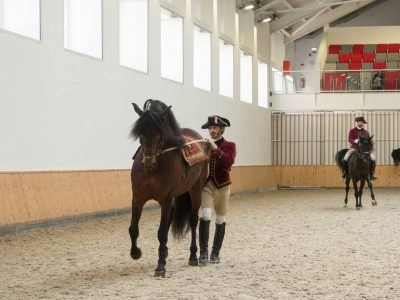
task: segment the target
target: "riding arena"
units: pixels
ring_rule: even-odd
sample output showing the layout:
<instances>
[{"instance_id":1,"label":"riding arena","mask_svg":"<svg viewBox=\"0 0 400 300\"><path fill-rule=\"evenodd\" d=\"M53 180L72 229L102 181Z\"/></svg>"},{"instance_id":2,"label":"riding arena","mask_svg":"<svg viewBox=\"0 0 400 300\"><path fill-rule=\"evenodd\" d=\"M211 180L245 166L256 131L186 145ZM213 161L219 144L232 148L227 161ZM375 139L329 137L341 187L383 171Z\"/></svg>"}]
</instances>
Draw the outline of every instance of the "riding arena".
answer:
<instances>
[{"instance_id":1,"label":"riding arena","mask_svg":"<svg viewBox=\"0 0 400 300\"><path fill-rule=\"evenodd\" d=\"M74 0L0 0L0 299L400 299L400 232L400 44L399 1L394 0Z\"/></svg>"}]
</instances>

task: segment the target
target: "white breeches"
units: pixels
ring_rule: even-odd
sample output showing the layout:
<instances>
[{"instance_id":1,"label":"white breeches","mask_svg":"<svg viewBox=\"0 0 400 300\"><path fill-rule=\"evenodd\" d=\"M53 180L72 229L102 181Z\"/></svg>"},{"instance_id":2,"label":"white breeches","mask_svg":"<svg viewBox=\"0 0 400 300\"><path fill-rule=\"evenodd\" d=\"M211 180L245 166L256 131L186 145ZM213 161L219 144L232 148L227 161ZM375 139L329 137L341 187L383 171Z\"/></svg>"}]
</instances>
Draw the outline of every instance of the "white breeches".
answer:
<instances>
[{"instance_id":1,"label":"white breeches","mask_svg":"<svg viewBox=\"0 0 400 300\"><path fill-rule=\"evenodd\" d=\"M353 148L350 148L347 152L345 156L344 155L344 160L347 161L348 161L349 158L351 154L355 151L357 150ZM372 161L375 161L375 158L374 153L370 153L370 157Z\"/></svg>"}]
</instances>

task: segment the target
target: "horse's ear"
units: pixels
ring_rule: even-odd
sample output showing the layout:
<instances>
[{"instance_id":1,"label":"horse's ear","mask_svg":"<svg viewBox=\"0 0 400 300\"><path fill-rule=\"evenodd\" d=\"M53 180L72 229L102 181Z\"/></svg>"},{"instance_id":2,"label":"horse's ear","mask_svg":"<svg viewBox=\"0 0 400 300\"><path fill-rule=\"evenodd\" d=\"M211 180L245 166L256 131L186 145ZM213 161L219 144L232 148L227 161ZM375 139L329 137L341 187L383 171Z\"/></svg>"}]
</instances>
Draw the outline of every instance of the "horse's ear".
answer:
<instances>
[{"instance_id":1,"label":"horse's ear","mask_svg":"<svg viewBox=\"0 0 400 300\"><path fill-rule=\"evenodd\" d=\"M164 119L169 112L171 110L172 106L169 106L169 107L164 110L164 111L159 114L161 115L159 115L161 119Z\"/></svg>"},{"instance_id":2,"label":"horse's ear","mask_svg":"<svg viewBox=\"0 0 400 300\"><path fill-rule=\"evenodd\" d=\"M136 103L132 103L133 106L136 113L140 116L144 115L143 114L143 112Z\"/></svg>"}]
</instances>

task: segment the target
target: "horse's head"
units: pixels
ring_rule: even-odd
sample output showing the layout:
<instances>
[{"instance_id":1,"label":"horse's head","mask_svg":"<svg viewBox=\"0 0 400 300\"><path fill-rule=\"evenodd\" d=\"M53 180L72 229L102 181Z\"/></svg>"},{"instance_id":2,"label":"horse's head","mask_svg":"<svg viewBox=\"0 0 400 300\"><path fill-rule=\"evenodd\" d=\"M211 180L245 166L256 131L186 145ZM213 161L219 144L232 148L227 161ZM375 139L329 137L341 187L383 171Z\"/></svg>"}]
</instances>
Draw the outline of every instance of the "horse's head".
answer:
<instances>
[{"instance_id":1,"label":"horse's head","mask_svg":"<svg viewBox=\"0 0 400 300\"><path fill-rule=\"evenodd\" d=\"M372 140L374 137L375 136L368 137L370 136L363 136L359 137L358 147L360 152L363 153L367 154L371 153L374 147L374 144Z\"/></svg>"},{"instance_id":2,"label":"horse's head","mask_svg":"<svg viewBox=\"0 0 400 300\"><path fill-rule=\"evenodd\" d=\"M171 111L171 106L166 105L160 101L151 99L146 101L142 111L136 103L132 103L136 112L139 116L131 131L131 136L135 139L139 138L143 155L143 164L146 169L152 169L154 166L158 157L162 152L164 145L181 147L184 143L180 128Z\"/></svg>"}]
</instances>

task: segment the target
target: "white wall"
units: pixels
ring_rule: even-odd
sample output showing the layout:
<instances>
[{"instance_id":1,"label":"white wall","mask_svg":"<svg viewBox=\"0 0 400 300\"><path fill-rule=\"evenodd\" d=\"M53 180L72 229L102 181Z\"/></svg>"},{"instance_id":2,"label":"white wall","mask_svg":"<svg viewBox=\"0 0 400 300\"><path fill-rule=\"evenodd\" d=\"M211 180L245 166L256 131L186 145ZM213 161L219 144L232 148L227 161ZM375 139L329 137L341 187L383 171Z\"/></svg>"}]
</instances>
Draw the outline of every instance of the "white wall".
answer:
<instances>
[{"instance_id":1,"label":"white wall","mask_svg":"<svg viewBox=\"0 0 400 300\"><path fill-rule=\"evenodd\" d=\"M118 0L103 0L103 61L63 50L63 2L59 0L42 0L42 42L36 42L10 33L0 32L0 137L0 171L111 169L131 168L131 158L139 144L128 139L130 126L138 118L131 106L132 100L141 105L149 98L160 99L173 106L173 110L181 125L197 129L206 137L207 131L199 129L210 114L220 114L230 119L232 127L227 129L225 138L233 140L238 144L238 155L236 165L262 165L270 163L270 110L258 107L255 101L251 104L240 102L237 90L233 99L218 95L218 57L217 14L214 12L212 93L193 88L193 29L190 18L190 1L187 1L184 36L185 43L184 54L184 85L160 78L160 8L157 1L150 1L149 32L149 73L145 74L119 66ZM238 72L237 62L234 71Z\"/></svg>"},{"instance_id":2,"label":"white wall","mask_svg":"<svg viewBox=\"0 0 400 300\"><path fill-rule=\"evenodd\" d=\"M283 64L283 60L285 60L285 50L284 37L282 33L278 31L276 31L270 35L270 56L271 66L276 68L280 70L282 70Z\"/></svg>"},{"instance_id":3,"label":"white wall","mask_svg":"<svg viewBox=\"0 0 400 300\"><path fill-rule=\"evenodd\" d=\"M366 44L387 43L400 43L400 26L364 26L362 27L341 27L329 28L328 33L328 44L351 44L362 43Z\"/></svg>"}]
</instances>

